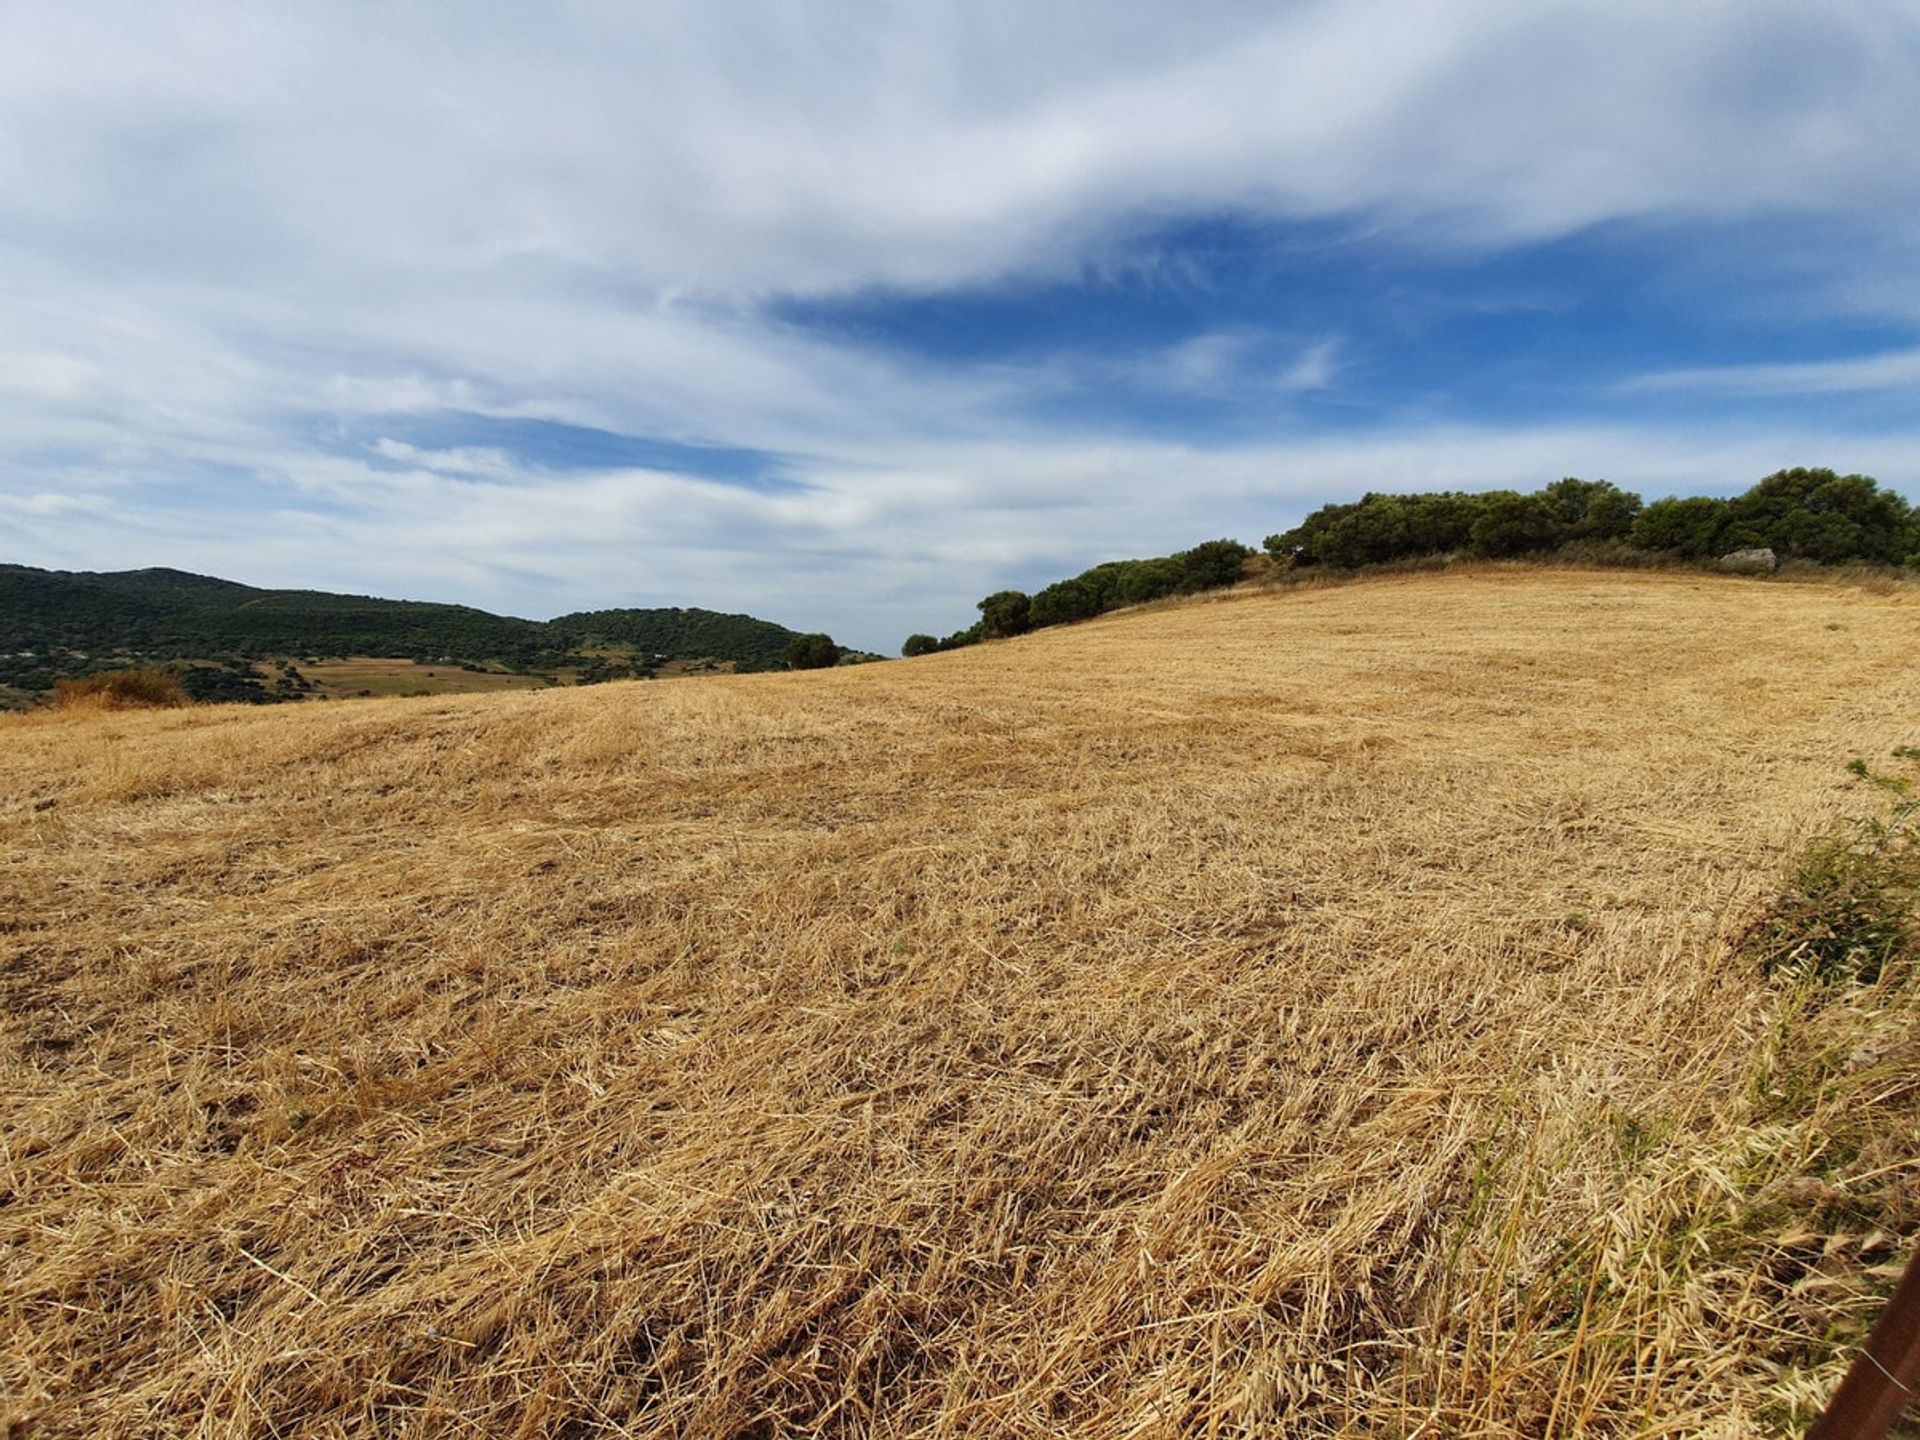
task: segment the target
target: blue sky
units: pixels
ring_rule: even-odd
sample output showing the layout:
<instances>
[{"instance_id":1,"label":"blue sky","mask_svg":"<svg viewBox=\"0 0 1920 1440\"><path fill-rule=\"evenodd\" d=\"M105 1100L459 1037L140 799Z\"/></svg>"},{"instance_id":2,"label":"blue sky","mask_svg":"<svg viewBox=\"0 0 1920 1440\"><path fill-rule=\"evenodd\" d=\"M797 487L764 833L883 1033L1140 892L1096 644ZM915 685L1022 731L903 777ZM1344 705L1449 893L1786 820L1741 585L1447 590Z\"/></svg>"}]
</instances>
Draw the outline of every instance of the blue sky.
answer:
<instances>
[{"instance_id":1,"label":"blue sky","mask_svg":"<svg viewBox=\"0 0 1920 1440\"><path fill-rule=\"evenodd\" d=\"M1784 464L1832 464L1920 494L1920 8L1914 5L1394 3L897 3L256 7L20 1L0 40L0 559L77 569L169 564L239 579L458 601L535 616L600 605L694 604L750 611L875 649L967 623L978 595L1228 533L1254 543L1316 505L1378 488L1523 486L1580 473L1654 494L1737 490Z\"/></svg>"}]
</instances>

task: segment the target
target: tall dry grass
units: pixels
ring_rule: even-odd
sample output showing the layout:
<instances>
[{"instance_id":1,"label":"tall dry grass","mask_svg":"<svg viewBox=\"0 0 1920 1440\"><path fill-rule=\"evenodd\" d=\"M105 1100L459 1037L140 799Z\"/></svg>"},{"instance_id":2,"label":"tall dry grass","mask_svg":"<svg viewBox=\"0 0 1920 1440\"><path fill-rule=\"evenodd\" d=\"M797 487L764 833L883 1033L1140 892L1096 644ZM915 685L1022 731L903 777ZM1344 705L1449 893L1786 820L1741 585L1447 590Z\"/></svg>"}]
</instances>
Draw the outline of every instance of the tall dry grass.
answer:
<instances>
[{"instance_id":1,"label":"tall dry grass","mask_svg":"<svg viewBox=\"0 0 1920 1440\"><path fill-rule=\"evenodd\" d=\"M105 671L82 677L58 679L55 683L54 707L63 710L109 710L174 708L190 704L190 698L177 675L156 666Z\"/></svg>"},{"instance_id":2,"label":"tall dry grass","mask_svg":"<svg viewBox=\"0 0 1920 1440\"><path fill-rule=\"evenodd\" d=\"M1189 604L882 668L455 699L7 720L0 734L0 1410L43 1435L1466 1435L1774 1433L1808 1418L1920 1216L1916 1008L1895 971L1870 990L1766 978L1736 942L1764 916L1809 840L1864 803L1844 764L1917 738L1920 612L1914 593L1560 572L1436 576Z\"/></svg>"}]
</instances>

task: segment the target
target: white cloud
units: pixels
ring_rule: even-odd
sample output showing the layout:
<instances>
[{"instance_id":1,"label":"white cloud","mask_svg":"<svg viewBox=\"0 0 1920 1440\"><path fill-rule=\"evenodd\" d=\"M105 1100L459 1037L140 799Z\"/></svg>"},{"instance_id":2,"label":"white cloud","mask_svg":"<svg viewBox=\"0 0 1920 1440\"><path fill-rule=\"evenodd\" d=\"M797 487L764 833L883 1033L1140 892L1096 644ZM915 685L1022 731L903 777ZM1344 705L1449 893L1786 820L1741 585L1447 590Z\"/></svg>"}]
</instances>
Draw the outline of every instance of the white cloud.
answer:
<instances>
[{"instance_id":1,"label":"white cloud","mask_svg":"<svg viewBox=\"0 0 1920 1440\"><path fill-rule=\"evenodd\" d=\"M1846 459L1816 436L1734 441L1668 430L1401 426L1364 441L1312 436L1203 449L1041 419L1034 398L1096 389L1236 390L1285 418L1361 362L1339 336L1220 329L1158 349L1092 350L1072 336L1021 365L943 366L822 339L769 319L770 298L1181 268L1146 239L1162 221L1225 213L1370 226L1414 245L1491 247L1606 222L1842 215L1874 236L1890 270L1837 277L1854 294L1900 295L1920 207L1920 13L1907 3L1807 6L1396 0L1117 6L1090 0L843 4L242 7L190 0L15 1L0 46L0 544L6 558L85 565L173 563L251 578L471 600L536 612L630 599L751 607L795 623L843 626L864 643L965 620L969 600L1000 582L1230 531L1254 539L1322 497L1391 485L1531 483L1582 468L1656 488L1743 483L1800 455L1912 475L1913 445L1898 437ZM559 421L666 439L775 451L794 487L762 492L649 469L553 475L488 445L417 446L398 421L450 410ZM1648 378L1647 390L1748 391L1901 387L1909 356Z\"/></svg>"},{"instance_id":2,"label":"white cloud","mask_svg":"<svg viewBox=\"0 0 1920 1440\"><path fill-rule=\"evenodd\" d=\"M1285 391L1312 391L1328 389L1334 384L1341 367L1340 358L1341 345L1337 340L1322 340L1307 347L1283 373L1278 380L1278 387Z\"/></svg>"},{"instance_id":3,"label":"white cloud","mask_svg":"<svg viewBox=\"0 0 1920 1440\"><path fill-rule=\"evenodd\" d=\"M1657 372L1626 381L1620 388L1627 392L1685 392L1748 396L1861 393L1910 391L1920 388L1920 349L1909 349L1829 361L1700 367Z\"/></svg>"},{"instance_id":4,"label":"white cloud","mask_svg":"<svg viewBox=\"0 0 1920 1440\"><path fill-rule=\"evenodd\" d=\"M456 476L512 479L521 469L505 451L496 447L458 447L439 449L425 448L388 437L381 437L370 447L375 454L400 464L416 466L436 474Z\"/></svg>"},{"instance_id":5,"label":"white cloud","mask_svg":"<svg viewBox=\"0 0 1920 1440\"><path fill-rule=\"evenodd\" d=\"M20 515L43 517L82 515L106 515L112 512L112 503L104 496L95 494L87 495L74 495L45 492L15 495L0 494L0 510L8 510Z\"/></svg>"}]
</instances>

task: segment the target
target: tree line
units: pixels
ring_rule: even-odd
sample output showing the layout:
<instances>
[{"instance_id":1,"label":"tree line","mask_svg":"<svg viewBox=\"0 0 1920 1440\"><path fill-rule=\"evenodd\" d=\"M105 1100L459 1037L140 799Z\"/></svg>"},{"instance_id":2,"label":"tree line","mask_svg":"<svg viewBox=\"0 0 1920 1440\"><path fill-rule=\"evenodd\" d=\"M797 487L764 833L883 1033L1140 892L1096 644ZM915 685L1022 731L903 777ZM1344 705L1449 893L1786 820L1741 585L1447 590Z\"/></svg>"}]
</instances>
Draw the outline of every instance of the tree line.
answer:
<instances>
[{"instance_id":1,"label":"tree line","mask_svg":"<svg viewBox=\"0 0 1920 1440\"><path fill-rule=\"evenodd\" d=\"M1920 566L1920 512L1869 476L1799 467L1775 472L1739 496L1666 498L1649 502L1606 481L1566 477L1529 494L1512 490L1365 495L1358 501L1324 505L1291 529L1265 538L1265 553L1282 569L1322 566L1347 569L1449 555L1503 559L1561 554L1601 561L1643 554L1698 561L1743 549L1771 548L1781 560ZM979 621L942 639L922 633L909 636L901 653L914 657L1091 617L1122 606L1229 585L1240 579L1254 550L1222 538L1163 558L1107 562L1034 593L1003 589L978 601Z\"/></svg>"},{"instance_id":2,"label":"tree line","mask_svg":"<svg viewBox=\"0 0 1920 1440\"><path fill-rule=\"evenodd\" d=\"M1640 496L1603 481L1565 478L1535 492L1368 494L1356 502L1325 505L1292 529L1266 538L1265 549L1281 565L1353 567L1448 554L1501 558L1542 555L1578 547L1598 558L1627 549L1689 559L1711 558L1739 549L1770 548L1781 558L1825 563L1920 563L1920 519L1906 500L1864 475L1839 475L1829 469L1795 468L1775 472L1739 496L1666 498L1644 505Z\"/></svg>"},{"instance_id":3,"label":"tree line","mask_svg":"<svg viewBox=\"0 0 1920 1440\"><path fill-rule=\"evenodd\" d=\"M942 639L919 633L908 637L901 652L908 657L959 648L989 639L1005 638L1056 625L1091 618L1110 610L1174 595L1195 593L1235 583L1243 574L1246 561L1256 553L1250 546L1220 538L1165 557L1105 562L1030 595L1018 590L1001 590L978 601L979 621Z\"/></svg>"}]
</instances>

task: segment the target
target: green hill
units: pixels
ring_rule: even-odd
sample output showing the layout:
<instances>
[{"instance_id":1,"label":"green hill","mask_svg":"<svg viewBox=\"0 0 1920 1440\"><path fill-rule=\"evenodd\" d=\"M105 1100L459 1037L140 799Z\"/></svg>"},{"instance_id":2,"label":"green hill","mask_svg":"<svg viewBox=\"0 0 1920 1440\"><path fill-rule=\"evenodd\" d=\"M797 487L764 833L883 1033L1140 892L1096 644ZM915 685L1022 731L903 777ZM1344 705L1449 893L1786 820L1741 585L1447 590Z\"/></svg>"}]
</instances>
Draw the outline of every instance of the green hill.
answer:
<instances>
[{"instance_id":1,"label":"green hill","mask_svg":"<svg viewBox=\"0 0 1920 1440\"><path fill-rule=\"evenodd\" d=\"M589 651L626 651L645 660L721 660L743 671L778 668L793 630L750 616L681 608L621 609L576 613L546 622L497 615L471 607L302 590L273 590L167 569L96 573L51 571L17 565L0 565L0 684L40 691L57 678L115 661L318 655L450 660L515 668L552 668Z\"/></svg>"},{"instance_id":2,"label":"green hill","mask_svg":"<svg viewBox=\"0 0 1920 1440\"><path fill-rule=\"evenodd\" d=\"M566 614L548 623L552 631L568 635L570 649L620 648L670 658L715 657L733 659L741 670L766 670L784 668L784 651L795 632L779 625L742 614L726 614L697 609L635 609L625 608Z\"/></svg>"}]
</instances>

